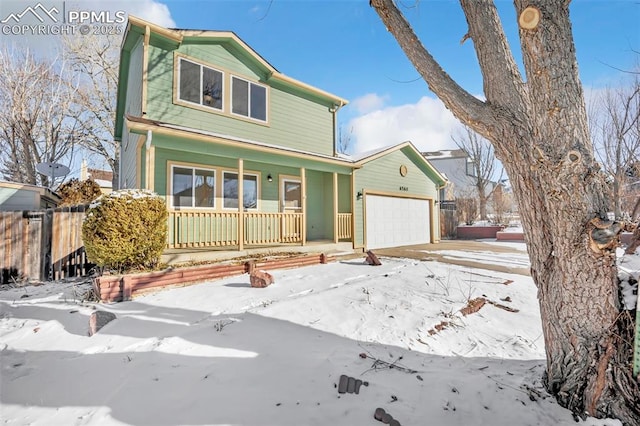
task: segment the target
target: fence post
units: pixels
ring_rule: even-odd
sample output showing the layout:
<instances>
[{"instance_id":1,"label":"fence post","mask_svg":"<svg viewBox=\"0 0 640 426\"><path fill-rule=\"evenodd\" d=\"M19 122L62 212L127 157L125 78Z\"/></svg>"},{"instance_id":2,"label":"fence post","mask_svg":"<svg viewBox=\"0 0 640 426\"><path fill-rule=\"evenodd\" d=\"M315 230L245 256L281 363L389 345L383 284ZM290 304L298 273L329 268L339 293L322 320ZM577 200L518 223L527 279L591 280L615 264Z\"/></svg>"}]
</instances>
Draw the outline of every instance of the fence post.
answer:
<instances>
[{"instance_id":1,"label":"fence post","mask_svg":"<svg viewBox=\"0 0 640 426\"><path fill-rule=\"evenodd\" d=\"M43 280L42 271L42 261L43 263L42 249L43 237L42 239L43 225L43 219L44 213L39 211L23 211L23 220L26 225L23 231L23 244L27 243L23 249L23 254L24 258L23 265L25 269L25 275L34 280Z\"/></svg>"},{"instance_id":2,"label":"fence post","mask_svg":"<svg viewBox=\"0 0 640 426\"><path fill-rule=\"evenodd\" d=\"M41 226L41 260L42 258L41 267L41 279L44 281L50 281L53 279L52 260L52 239L53 217L53 209L47 209L44 213Z\"/></svg>"}]
</instances>

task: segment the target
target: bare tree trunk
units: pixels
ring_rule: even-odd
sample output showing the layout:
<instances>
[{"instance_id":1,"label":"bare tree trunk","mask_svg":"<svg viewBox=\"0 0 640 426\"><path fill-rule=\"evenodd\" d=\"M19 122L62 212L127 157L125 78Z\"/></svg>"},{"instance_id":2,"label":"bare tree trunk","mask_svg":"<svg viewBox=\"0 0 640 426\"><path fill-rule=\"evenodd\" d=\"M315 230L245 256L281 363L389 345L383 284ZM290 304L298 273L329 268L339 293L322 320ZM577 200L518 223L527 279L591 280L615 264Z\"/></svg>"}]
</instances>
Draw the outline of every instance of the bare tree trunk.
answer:
<instances>
[{"instance_id":1,"label":"bare tree trunk","mask_svg":"<svg viewBox=\"0 0 640 426\"><path fill-rule=\"evenodd\" d=\"M444 72L420 42L392 0L372 0L373 6L430 88L459 119L493 143L497 157L501 160L513 185L529 250L532 277L537 286L547 354L546 386L560 403L578 415L588 414L597 417L615 416L628 424L640 424L640 391L630 372L632 350L625 338L629 324L620 321L614 246L606 241L592 241L592 232L606 221L606 184L597 164L589 135L582 89L578 76L567 0L515 0L516 14L524 18L520 31L521 46L527 78L524 82L510 52L495 6L490 1L460 0L469 26L467 37L473 41L484 80L485 103L465 91Z\"/></svg>"}]
</instances>

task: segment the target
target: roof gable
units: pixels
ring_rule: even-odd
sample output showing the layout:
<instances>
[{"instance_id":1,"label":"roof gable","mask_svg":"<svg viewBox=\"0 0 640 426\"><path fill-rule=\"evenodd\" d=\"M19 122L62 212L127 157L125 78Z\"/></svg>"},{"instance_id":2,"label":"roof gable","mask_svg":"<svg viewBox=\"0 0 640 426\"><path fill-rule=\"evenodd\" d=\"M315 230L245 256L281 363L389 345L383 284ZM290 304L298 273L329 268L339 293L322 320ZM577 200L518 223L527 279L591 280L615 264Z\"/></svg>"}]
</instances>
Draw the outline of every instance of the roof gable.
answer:
<instances>
[{"instance_id":1,"label":"roof gable","mask_svg":"<svg viewBox=\"0 0 640 426\"><path fill-rule=\"evenodd\" d=\"M346 105L348 101L337 96L287 76L281 73L232 31L197 30L189 29L168 29L130 15L125 41L122 47L126 47L127 40L130 33L144 34L149 29L151 43L166 43L173 44L177 47L184 43L205 44L209 43L226 45L232 51L257 67L267 75L267 82L273 82L317 96L340 106Z\"/></svg>"},{"instance_id":2,"label":"roof gable","mask_svg":"<svg viewBox=\"0 0 640 426\"><path fill-rule=\"evenodd\" d=\"M369 162L385 156L397 151L402 151L405 155L411 159L433 180L439 185L446 183L447 179L440 173L439 173L410 141L391 146L382 148L362 154L358 158L354 158L355 164L361 166Z\"/></svg>"}]
</instances>

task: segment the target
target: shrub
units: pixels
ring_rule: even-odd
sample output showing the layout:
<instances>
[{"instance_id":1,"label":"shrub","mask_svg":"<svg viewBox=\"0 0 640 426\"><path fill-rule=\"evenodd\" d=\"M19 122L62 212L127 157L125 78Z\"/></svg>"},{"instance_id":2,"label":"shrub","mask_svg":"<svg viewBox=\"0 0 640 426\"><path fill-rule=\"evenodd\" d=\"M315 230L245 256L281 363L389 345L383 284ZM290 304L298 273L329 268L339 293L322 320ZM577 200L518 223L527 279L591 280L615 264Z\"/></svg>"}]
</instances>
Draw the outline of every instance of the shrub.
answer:
<instances>
[{"instance_id":1,"label":"shrub","mask_svg":"<svg viewBox=\"0 0 640 426\"><path fill-rule=\"evenodd\" d=\"M57 190L57 192L62 199L60 206L84 204L87 204L99 197L101 194L100 186L92 179L81 181L74 178L62 184Z\"/></svg>"},{"instance_id":2,"label":"shrub","mask_svg":"<svg viewBox=\"0 0 640 426\"><path fill-rule=\"evenodd\" d=\"M87 212L82 228L82 234L88 259L99 266L113 269L119 272L132 269L154 267L157 263L166 243L168 213L163 199L150 191L142 190L119 190L100 197L91 204Z\"/></svg>"},{"instance_id":3,"label":"shrub","mask_svg":"<svg viewBox=\"0 0 640 426\"><path fill-rule=\"evenodd\" d=\"M456 198L456 209L459 217L459 221L463 222L467 225L473 225L478 214L478 206L475 198Z\"/></svg>"}]
</instances>

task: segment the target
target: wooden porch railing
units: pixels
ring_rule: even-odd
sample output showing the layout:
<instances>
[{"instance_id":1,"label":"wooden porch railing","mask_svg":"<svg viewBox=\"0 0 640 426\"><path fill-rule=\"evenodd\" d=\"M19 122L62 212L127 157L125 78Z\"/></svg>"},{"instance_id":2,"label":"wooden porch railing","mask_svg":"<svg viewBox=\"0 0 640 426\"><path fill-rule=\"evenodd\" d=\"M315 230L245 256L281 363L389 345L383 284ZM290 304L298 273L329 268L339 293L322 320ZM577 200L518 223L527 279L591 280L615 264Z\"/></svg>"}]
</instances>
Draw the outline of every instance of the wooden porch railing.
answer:
<instances>
[{"instance_id":1,"label":"wooden porch railing","mask_svg":"<svg viewBox=\"0 0 640 426\"><path fill-rule=\"evenodd\" d=\"M167 248L209 247L220 247L238 245L238 230L239 212L184 212L169 212ZM262 213L244 212L244 245L262 245L282 243L293 243L302 242L302 213Z\"/></svg>"},{"instance_id":2,"label":"wooden porch railing","mask_svg":"<svg viewBox=\"0 0 640 426\"><path fill-rule=\"evenodd\" d=\"M352 213L338 213L338 239L352 239L352 222L351 224L352 218Z\"/></svg>"},{"instance_id":3,"label":"wooden porch railing","mask_svg":"<svg viewBox=\"0 0 640 426\"><path fill-rule=\"evenodd\" d=\"M293 243L302 242L302 213L244 213L245 227L244 243L247 245L260 245L276 243Z\"/></svg>"}]
</instances>

